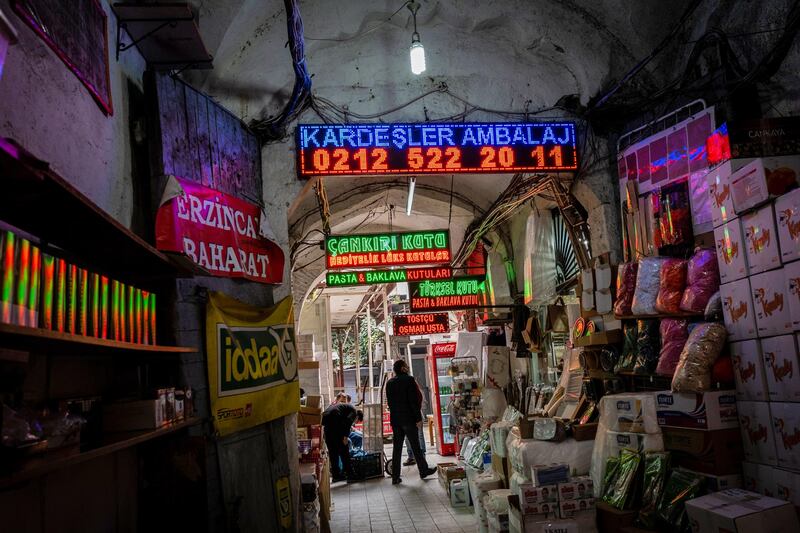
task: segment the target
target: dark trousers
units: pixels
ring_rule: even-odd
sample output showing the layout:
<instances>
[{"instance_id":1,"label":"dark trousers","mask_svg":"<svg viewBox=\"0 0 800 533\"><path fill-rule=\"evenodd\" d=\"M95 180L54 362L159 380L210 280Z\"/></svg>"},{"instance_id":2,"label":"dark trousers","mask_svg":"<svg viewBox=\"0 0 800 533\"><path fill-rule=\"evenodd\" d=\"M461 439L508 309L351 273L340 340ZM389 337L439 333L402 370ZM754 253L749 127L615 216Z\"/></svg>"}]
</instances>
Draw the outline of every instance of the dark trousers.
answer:
<instances>
[{"instance_id":1,"label":"dark trousers","mask_svg":"<svg viewBox=\"0 0 800 533\"><path fill-rule=\"evenodd\" d=\"M418 429L415 423L396 425L392 424L393 434L392 474L394 479L400 479L402 461L403 447L404 440L408 439L413 455L416 460L416 464L421 476L427 473L428 467L425 456L425 453L421 450L419 438Z\"/></svg>"},{"instance_id":2,"label":"dark trousers","mask_svg":"<svg viewBox=\"0 0 800 533\"><path fill-rule=\"evenodd\" d=\"M347 445L343 443L344 435L326 435L325 440L329 455L329 460L333 478L341 478L345 476L350 476L351 470L350 453ZM344 468L344 472L342 472L340 461Z\"/></svg>"}]
</instances>

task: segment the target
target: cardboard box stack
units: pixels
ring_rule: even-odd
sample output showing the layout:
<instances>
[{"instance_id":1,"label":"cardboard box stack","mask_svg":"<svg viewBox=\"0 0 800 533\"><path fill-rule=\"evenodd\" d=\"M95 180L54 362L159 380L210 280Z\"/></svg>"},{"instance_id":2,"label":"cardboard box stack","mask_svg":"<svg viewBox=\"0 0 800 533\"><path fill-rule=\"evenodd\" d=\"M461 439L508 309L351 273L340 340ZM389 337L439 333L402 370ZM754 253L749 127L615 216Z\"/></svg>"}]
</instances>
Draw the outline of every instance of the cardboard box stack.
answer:
<instances>
[{"instance_id":1,"label":"cardboard box stack","mask_svg":"<svg viewBox=\"0 0 800 533\"><path fill-rule=\"evenodd\" d=\"M800 504L800 371L798 357L798 337L800 329L800 190L797 186L800 173L800 156L771 151L775 146L759 146L761 158L731 144L732 159L709 173L716 244L722 282L721 291L724 320L728 332L736 385L737 414L743 448L743 487L752 491ZM716 469L699 470L717 475L734 474L733 450L729 446L713 456ZM709 439L709 452L733 439L720 437ZM667 449L679 436L670 437L665 430ZM714 409L722 407L706 401L706 408ZM733 423L724 423L723 428L733 428ZM715 431L728 431L721 427Z\"/></svg>"},{"instance_id":2,"label":"cardboard box stack","mask_svg":"<svg viewBox=\"0 0 800 533\"><path fill-rule=\"evenodd\" d=\"M571 526L581 531L593 531L595 520L595 503L593 482L590 476L570 477L570 466L566 464L554 464L550 465L536 465L531 468L531 482L521 483L516 492L509 502L509 528L512 533L529 533L541 530L542 524L548 523L555 527L561 527L568 531Z\"/></svg>"},{"instance_id":3,"label":"cardboard box stack","mask_svg":"<svg viewBox=\"0 0 800 533\"><path fill-rule=\"evenodd\" d=\"M330 468L328 455L322 437L322 428L321 424L322 414L321 403L323 399L319 396L307 396L305 405L300 407L298 415L298 447L303 494L302 509L304 522L311 525L320 523L320 519L326 523L330 518Z\"/></svg>"}]
</instances>

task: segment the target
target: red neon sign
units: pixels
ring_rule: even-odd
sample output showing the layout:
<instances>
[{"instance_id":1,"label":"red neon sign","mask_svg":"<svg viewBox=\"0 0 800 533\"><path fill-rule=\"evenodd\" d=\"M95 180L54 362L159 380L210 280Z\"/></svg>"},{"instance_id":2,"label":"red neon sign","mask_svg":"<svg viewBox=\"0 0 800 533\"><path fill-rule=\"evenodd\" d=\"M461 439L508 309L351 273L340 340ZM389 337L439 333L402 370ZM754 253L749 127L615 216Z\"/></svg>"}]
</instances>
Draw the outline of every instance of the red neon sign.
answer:
<instances>
[{"instance_id":1,"label":"red neon sign","mask_svg":"<svg viewBox=\"0 0 800 533\"><path fill-rule=\"evenodd\" d=\"M456 352L457 342L450 342L448 343L440 343L432 345L432 351L433 355L440 356L454 356Z\"/></svg>"},{"instance_id":2,"label":"red neon sign","mask_svg":"<svg viewBox=\"0 0 800 533\"><path fill-rule=\"evenodd\" d=\"M426 313L422 314L415 314L393 315L393 326L395 335L423 335L439 333L450 333L449 317L446 313Z\"/></svg>"}]
</instances>

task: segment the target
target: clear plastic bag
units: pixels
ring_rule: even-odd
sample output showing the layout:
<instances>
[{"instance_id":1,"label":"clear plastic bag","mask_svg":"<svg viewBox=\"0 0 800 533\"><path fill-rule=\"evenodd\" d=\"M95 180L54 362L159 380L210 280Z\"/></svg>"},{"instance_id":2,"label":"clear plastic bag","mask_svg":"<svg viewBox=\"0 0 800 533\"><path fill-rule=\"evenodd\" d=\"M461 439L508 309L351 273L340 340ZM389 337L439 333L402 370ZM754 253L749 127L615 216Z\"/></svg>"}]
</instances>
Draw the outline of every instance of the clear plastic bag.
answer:
<instances>
[{"instance_id":1,"label":"clear plastic bag","mask_svg":"<svg viewBox=\"0 0 800 533\"><path fill-rule=\"evenodd\" d=\"M702 392L710 389L711 383L711 370L714 363L719 356L726 342L727 332L724 326L718 323L700 323L693 328L681 353L680 359L672 381L672 390L676 392Z\"/></svg>"},{"instance_id":2,"label":"clear plastic bag","mask_svg":"<svg viewBox=\"0 0 800 533\"><path fill-rule=\"evenodd\" d=\"M656 524L656 515L658 503L663 491L668 472L670 455L669 452L646 452L644 460L644 477L642 503L638 518L639 523L644 527L648 529L654 529Z\"/></svg>"},{"instance_id":3,"label":"clear plastic bag","mask_svg":"<svg viewBox=\"0 0 800 533\"><path fill-rule=\"evenodd\" d=\"M698 313L704 312L707 304L711 298L719 289L720 278L718 265L715 250L707 248L697 248L688 263L686 279L686 287L680 305L680 309L687 312Z\"/></svg>"},{"instance_id":4,"label":"clear plastic bag","mask_svg":"<svg viewBox=\"0 0 800 533\"><path fill-rule=\"evenodd\" d=\"M669 258L664 260L660 273L660 286L655 305L656 309L659 313L672 314L676 314L680 312L680 305L686 285L687 261L673 258Z\"/></svg>"},{"instance_id":5,"label":"clear plastic bag","mask_svg":"<svg viewBox=\"0 0 800 533\"><path fill-rule=\"evenodd\" d=\"M638 263L634 262L619 264L617 276L617 285L616 300L614 308L614 314L621 316L630 315L632 312L631 307L636 285L638 267Z\"/></svg>"},{"instance_id":6,"label":"clear plastic bag","mask_svg":"<svg viewBox=\"0 0 800 533\"><path fill-rule=\"evenodd\" d=\"M660 272L665 259L658 257L649 257L640 259L637 276L636 287L631 307L633 315L651 315L657 313L656 302L660 286Z\"/></svg>"},{"instance_id":7,"label":"clear plastic bag","mask_svg":"<svg viewBox=\"0 0 800 533\"><path fill-rule=\"evenodd\" d=\"M661 349L656 369L656 373L662 375L672 377L674 374L680 360L681 353L688 338L688 321L685 319L662 319L660 326Z\"/></svg>"}]
</instances>

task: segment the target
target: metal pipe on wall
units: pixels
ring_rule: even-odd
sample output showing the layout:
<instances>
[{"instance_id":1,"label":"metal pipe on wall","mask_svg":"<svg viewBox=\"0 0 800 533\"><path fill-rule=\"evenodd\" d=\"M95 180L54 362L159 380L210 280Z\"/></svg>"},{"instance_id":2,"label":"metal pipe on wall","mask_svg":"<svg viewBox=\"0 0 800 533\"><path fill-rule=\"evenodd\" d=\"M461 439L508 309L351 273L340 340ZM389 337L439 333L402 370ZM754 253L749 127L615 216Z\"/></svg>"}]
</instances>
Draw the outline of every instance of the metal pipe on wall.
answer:
<instances>
[{"instance_id":1,"label":"metal pipe on wall","mask_svg":"<svg viewBox=\"0 0 800 533\"><path fill-rule=\"evenodd\" d=\"M383 305L384 323L385 353L384 360L391 360L391 356L390 327L390 320L388 312L388 296L387 291L385 285L383 288Z\"/></svg>"},{"instance_id":2,"label":"metal pipe on wall","mask_svg":"<svg viewBox=\"0 0 800 533\"><path fill-rule=\"evenodd\" d=\"M326 295L325 308L326 341L326 349L328 356L328 367L327 371L328 377L328 389L330 402L333 402L334 398L333 356L332 329L330 303L331 298L330 295Z\"/></svg>"}]
</instances>

